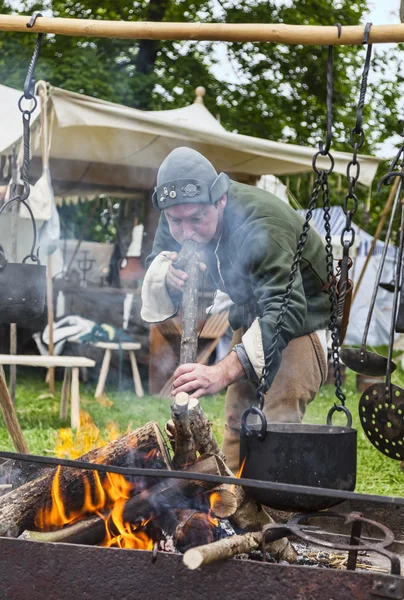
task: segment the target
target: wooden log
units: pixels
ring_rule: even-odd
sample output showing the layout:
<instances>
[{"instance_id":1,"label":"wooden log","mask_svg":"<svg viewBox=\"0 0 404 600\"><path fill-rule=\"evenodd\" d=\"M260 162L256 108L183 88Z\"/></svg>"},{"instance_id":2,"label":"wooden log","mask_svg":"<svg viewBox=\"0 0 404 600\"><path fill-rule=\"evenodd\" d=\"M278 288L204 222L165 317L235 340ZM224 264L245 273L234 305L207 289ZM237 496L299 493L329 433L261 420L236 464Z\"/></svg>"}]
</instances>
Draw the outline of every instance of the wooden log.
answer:
<instances>
[{"instance_id":1,"label":"wooden log","mask_svg":"<svg viewBox=\"0 0 404 600\"><path fill-rule=\"evenodd\" d=\"M171 479L165 479L150 488L131 498L125 504L123 518L125 522L135 523L150 516L150 514L167 513L167 506L175 506L175 501L179 499L183 500L184 494L193 495L196 489L202 485L206 488L213 484L202 484L195 481ZM55 531L47 532L26 531L20 536L33 541L54 542L60 542L76 544L98 544L102 542L105 536L105 522L107 518L107 513L102 516L93 516L82 520L75 524ZM214 456L202 458L185 470L197 473L219 474L218 462ZM109 524L113 532L115 528Z\"/></svg>"},{"instance_id":2,"label":"wooden log","mask_svg":"<svg viewBox=\"0 0 404 600\"><path fill-rule=\"evenodd\" d=\"M215 525L209 520L209 515L205 513L190 509L186 509L181 511L177 511L177 515L178 523L173 534L173 541L176 548L179 552L184 552L190 548L206 544L211 544L214 540L214 530Z\"/></svg>"},{"instance_id":3,"label":"wooden log","mask_svg":"<svg viewBox=\"0 0 404 600\"><path fill-rule=\"evenodd\" d=\"M290 25L286 24L248 23L232 24L228 23L140 22L133 22L45 17L39 17L32 28L26 28L31 16L8 15L4 14L0 16L0 31L31 33L36 34L40 32L61 35L87 37L103 37L121 39L182 40L218 41L237 42L270 42L284 44L313 45L363 45L364 25L342 26L340 37L336 26ZM404 24L389 24L387 25L373 25L370 32L369 43L404 43Z\"/></svg>"},{"instance_id":4,"label":"wooden log","mask_svg":"<svg viewBox=\"0 0 404 600\"><path fill-rule=\"evenodd\" d=\"M163 468L171 469L170 459L166 450L163 437L157 423L150 422L136 430L82 456L79 460L101 464L108 464L116 466L127 466ZM41 511L52 508L52 497L51 492L56 470L52 468L37 478L23 485L0 498L0 535L14 537L26 529L37 529L36 520ZM60 494L65 502L65 512L77 512L82 508L85 485L89 485L93 491L97 485L95 472L76 468L61 467L59 475L59 486ZM145 483L153 486L153 481L150 477ZM100 474L102 481L105 475Z\"/></svg>"},{"instance_id":5,"label":"wooden log","mask_svg":"<svg viewBox=\"0 0 404 600\"><path fill-rule=\"evenodd\" d=\"M196 448L190 425L188 410L188 403L189 399L188 394L183 392L176 395L171 407L172 420L175 427L175 455L173 461L176 468L181 469L195 462L196 460Z\"/></svg>"},{"instance_id":6,"label":"wooden log","mask_svg":"<svg viewBox=\"0 0 404 600\"><path fill-rule=\"evenodd\" d=\"M194 438L197 451L201 454L215 454L225 461L225 455L221 450L212 432L212 424L206 417L201 407L198 399L194 398L190 398L188 406L190 426Z\"/></svg>"},{"instance_id":7,"label":"wooden log","mask_svg":"<svg viewBox=\"0 0 404 600\"><path fill-rule=\"evenodd\" d=\"M209 492L209 498L211 510L214 516L221 518L228 518L234 515L238 509L238 499L234 488L238 486L224 484L215 488Z\"/></svg>"},{"instance_id":8,"label":"wooden log","mask_svg":"<svg viewBox=\"0 0 404 600\"><path fill-rule=\"evenodd\" d=\"M14 406L12 402L3 376L0 375L0 406L7 430L12 440L15 450L20 453L29 454L29 450L28 445L23 435L17 416Z\"/></svg>"},{"instance_id":9,"label":"wooden log","mask_svg":"<svg viewBox=\"0 0 404 600\"><path fill-rule=\"evenodd\" d=\"M237 510L229 519L234 525L241 529L251 531L261 531L264 526L274 523L273 519L265 509L246 494L241 486L232 486L237 502ZM286 537L268 544L267 547L272 556L290 562L296 562L296 552L290 542ZM222 475L227 476L235 476L223 461L218 458L218 465Z\"/></svg>"},{"instance_id":10,"label":"wooden log","mask_svg":"<svg viewBox=\"0 0 404 600\"><path fill-rule=\"evenodd\" d=\"M212 543L187 550L184 555L183 562L190 570L194 570L200 567L219 562L233 557L239 554L248 553L258 548L262 541L263 537L262 532L252 532L246 534L231 536Z\"/></svg>"},{"instance_id":11,"label":"wooden log","mask_svg":"<svg viewBox=\"0 0 404 600\"><path fill-rule=\"evenodd\" d=\"M198 248L198 244L192 240L185 240L176 262L174 266L179 268L184 271L188 276L184 283L184 288L182 298L182 330L180 352L180 364L191 363L196 363L198 340L198 295L200 271L199 266L199 260L197 252Z\"/></svg>"},{"instance_id":12,"label":"wooden log","mask_svg":"<svg viewBox=\"0 0 404 600\"><path fill-rule=\"evenodd\" d=\"M93 516L79 521L72 525L53 531L46 531L48 532L39 531L25 530L19 537L19 539L42 542L61 542L75 544L89 544L91 539L102 541L105 536L105 521L98 516Z\"/></svg>"}]
</instances>

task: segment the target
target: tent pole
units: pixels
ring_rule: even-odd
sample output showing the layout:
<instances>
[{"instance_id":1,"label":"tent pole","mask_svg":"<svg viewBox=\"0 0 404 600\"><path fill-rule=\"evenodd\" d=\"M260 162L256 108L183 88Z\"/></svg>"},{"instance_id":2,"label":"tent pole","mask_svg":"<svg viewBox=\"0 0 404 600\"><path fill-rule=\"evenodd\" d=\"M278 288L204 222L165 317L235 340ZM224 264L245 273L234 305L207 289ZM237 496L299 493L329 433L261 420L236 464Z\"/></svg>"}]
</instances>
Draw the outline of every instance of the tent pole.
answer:
<instances>
[{"instance_id":1,"label":"tent pole","mask_svg":"<svg viewBox=\"0 0 404 600\"><path fill-rule=\"evenodd\" d=\"M352 305L354 301L357 294L371 257L377 241L379 237L385 221L390 210L394 197L396 193L399 181L399 177L396 177L394 183L392 187L382 214L375 233L372 243L358 279L353 296L352 301Z\"/></svg>"},{"instance_id":2,"label":"tent pole","mask_svg":"<svg viewBox=\"0 0 404 600\"><path fill-rule=\"evenodd\" d=\"M40 32L71 36L116 38L127 39L229 41L230 42L272 42L286 44L317 45L363 45L364 26L342 26L342 32L339 39L337 26L317 26L251 23L236 24L216 23L134 22L61 18L38 17L33 27L27 28L31 16L0 15L0 31L32 33L36 34ZM369 44L404 42L404 24L374 25L370 31Z\"/></svg>"},{"instance_id":3,"label":"tent pole","mask_svg":"<svg viewBox=\"0 0 404 600\"><path fill-rule=\"evenodd\" d=\"M13 202L11 209L11 254L12 260L15 264L17 261L18 235L18 202ZM9 383L10 391L10 397L13 404L15 404L16 387L17 379L17 369L16 365L10 365L10 379ZM10 323L10 355L17 354L17 323ZM16 186L18 182L17 167L16 149L14 148L12 160L12 181Z\"/></svg>"},{"instance_id":4,"label":"tent pole","mask_svg":"<svg viewBox=\"0 0 404 600\"><path fill-rule=\"evenodd\" d=\"M47 254L46 284L47 282L47 317L49 333L48 353L50 357L54 355L53 329L54 320L53 305L53 290L52 267L52 256ZM49 162L48 158L48 145L47 114L47 93L46 84L41 83L38 87L38 92L40 96L41 104L41 112L40 116L41 122L41 139L42 161L43 169L48 167ZM55 395L55 371L54 367L49 367L46 380L49 385L49 393Z\"/></svg>"}]
</instances>

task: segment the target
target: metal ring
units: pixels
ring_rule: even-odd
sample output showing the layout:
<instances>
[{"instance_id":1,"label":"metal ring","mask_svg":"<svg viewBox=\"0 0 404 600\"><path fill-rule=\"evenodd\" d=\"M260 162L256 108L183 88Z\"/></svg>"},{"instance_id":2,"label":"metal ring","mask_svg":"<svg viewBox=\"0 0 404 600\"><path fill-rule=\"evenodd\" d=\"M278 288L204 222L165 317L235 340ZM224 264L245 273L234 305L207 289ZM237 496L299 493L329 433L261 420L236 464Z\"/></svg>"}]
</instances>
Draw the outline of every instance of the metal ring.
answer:
<instances>
[{"instance_id":1,"label":"metal ring","mask_svg":"<svg viewBox=\"0 0 404 600\"><path fill-rule=\"evenodd\" d=\"M321 146L320 145L320 150L313 155L312 165L313 169L317 175L320 175L322 171L323 173L328 174L332 173L335 163L333 156L327 151L321 150ZM324 169L318 169L317 165L316 164L318 157L319 156L328 157L330 161L330 166L328 170Z\"/></svg>"},{"instance_id":2,"label":"metal ring","mask_svg":"<svg viewBox=\"0 0 404 600\"><path fill-rule=\"evenodd\" d=\"M23 94L20 98L18 102L18 106L19 110L23 113L27 113L30 115L34 112L37 107L38 102L37 101L36 97L33 95L25 96L25 94ZM22 108L22 101L24 100L29 100L34 102L34 107L30 110L26 110Z\"/></svg>"},{"instance_id":3,"label":"metal ring","mask_svg":"<svg viewBox=\"0 0 404 600\"><path fill-rule=\"evenodd\" d=\"M347 170L346 172L348 180L352 180L355 184L358 180L360 175L360 164L355 158L355 161L353 160L350 161L347 166ZM352 176L351 171L352 166L356 168L356 173Z\"/></svg>"},{"instance_id":4,"label":"metal ring","mask_svg":"<svg viewBox=\"0 0 404 600\"><path fill-rule=\"evenodd\" d=\"M354 228L351 227L350 229L346 229L346 228L342 231L340 239L341 243L341 245L345 247L346 244L350 249L353 245L355 240L355 232ZM346 238L345 236L346 234L350 234L350 238Z\"/></svg>"},{"instance_id":5,"label":"metal ring","mask_svg":"<svg viewBox=\"0 0 404 600\"><path fill-rule=\"evenodd\" d=\"M328 427L333 425L332 421L332 417L333 415L336 411L340 412L344 412L347 418L347 420L346 427L347 427L351 428L352 424L352 416L349 410L346 406L334 404L334 405L329 411L327 417L327 423Z\"/></svg>"},{"instance_id":6,"label":"metal ring","mask_svg":"<svg viewBox=\"0 0 404 600\"><path fill-rule=\"evenodd\" d=\"M261 421L261 430L256 436L263 440L266 434L267 426L267 420L263 412L257 407L251 406L243 413L241 421L241 426L242 432L247 436L251 436L255 433L248 427L247 423L247 419L250 414L254 414L258 415Z\"/></svg>"},{"instance_id":7,"label":"metal ring","mask_svg":"<svg viewBox=\"0 0 404 600\"><path fill-rule=\"evenodd\" d=\"M353 147L357 146L356 151L361 148L363 144L365 135L363 129L357 130L355 126L351 131L350 138L350 143L352 147ZM360 136L359 137L359 141L357 142L354 141L354 136L356 135Z\"/></svg>"}]
</instances>

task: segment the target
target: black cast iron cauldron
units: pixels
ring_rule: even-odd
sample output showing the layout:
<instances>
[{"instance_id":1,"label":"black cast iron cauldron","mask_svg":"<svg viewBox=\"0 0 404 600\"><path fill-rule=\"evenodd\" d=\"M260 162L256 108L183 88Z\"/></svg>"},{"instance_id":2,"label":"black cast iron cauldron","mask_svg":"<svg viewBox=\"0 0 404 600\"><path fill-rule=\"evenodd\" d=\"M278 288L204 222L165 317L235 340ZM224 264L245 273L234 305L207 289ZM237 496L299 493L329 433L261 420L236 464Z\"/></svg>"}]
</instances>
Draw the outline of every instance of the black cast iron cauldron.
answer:
<instances>
[{"instance_id":1,"label":"black cast iron cauldron","mask_svg":"<svg viewBox=\"0 0 404 600\"><path fill-rule=\"evenodd\" d=\"M356 455L357 431L349 426L270 423L266 425L265 434L262 425L249 425L245 428L245 421L241 428L240 465L245 460L242 477L266 481L350 491L354 491L356 480ZM331 496L326 498L314 496L302 495L249 488L248 493L258 502L273 509L299 511L315 511L331 507L342 501Z\"/></svg>"},{"instance_id":2,"label":"black cast iron cauldron","mask_svg":"<svg viewBox=\"0 0 404 600\"><path fill-rule=\"evenodd\" d=\"M12 263L6 262L0 271L0 323L27 323L32 319L38 317L43 313L45 306L46 280L46 267L38 264Z\"/></svg>"}]
</instances>

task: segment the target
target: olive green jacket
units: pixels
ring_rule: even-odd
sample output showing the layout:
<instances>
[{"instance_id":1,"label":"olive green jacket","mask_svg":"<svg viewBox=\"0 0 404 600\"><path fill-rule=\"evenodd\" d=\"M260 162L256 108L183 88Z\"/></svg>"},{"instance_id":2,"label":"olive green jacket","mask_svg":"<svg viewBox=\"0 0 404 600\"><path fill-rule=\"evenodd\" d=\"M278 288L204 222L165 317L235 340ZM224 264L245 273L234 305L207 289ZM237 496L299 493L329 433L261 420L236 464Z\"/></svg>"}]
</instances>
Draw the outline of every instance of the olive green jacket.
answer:
<instances>
[{"instance_id":1,"label":"olive green jacket","mask_svg":"<svg viewBox=\"0 0 404 600\"><path fill-rule=\"evenodd\" d=\"M205 252L209 272L215 286L228 294L234 305L230 308L229 319L233 330L243 327L247 330L242 339L248 357L256 373L260 376L266 355L270 346L279 312L288 283L291 268L304 220L288 205L272 194L258 188L232 181L228 194L228 198L224 213L224 228L219 242L209 244ZM292 290L291 298L267 380L270 386L279 367L282 351L292 339L314 331L326 328L329 316L329 295L323 289L327 282L325 249L322 238L311 228ZM165 282L164 266L167 262L163 251L178 251L181 247L172 237L163 211L161 216L151 255L147 259L148 270L144 283L142 316L150 322L162 321L176 313L178 309L178 304L171 298L172 306L166 305L167 297L163 298L161 284ZM156 284L160 286L160 294L157 301L161 303L162 314L154 316L147 298L157 291ZM161 274L153 277L153 271Z\"/></svg>"}]
</instances>

